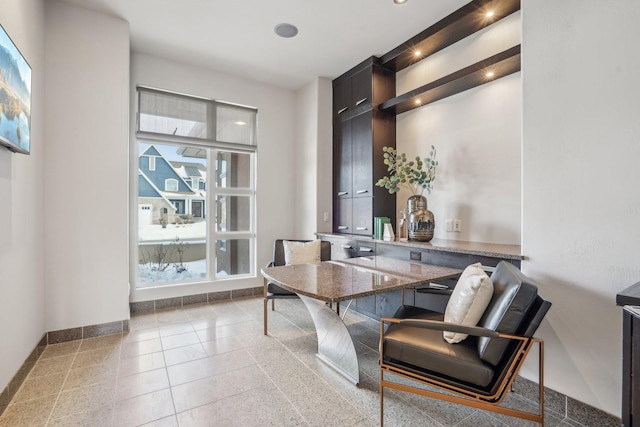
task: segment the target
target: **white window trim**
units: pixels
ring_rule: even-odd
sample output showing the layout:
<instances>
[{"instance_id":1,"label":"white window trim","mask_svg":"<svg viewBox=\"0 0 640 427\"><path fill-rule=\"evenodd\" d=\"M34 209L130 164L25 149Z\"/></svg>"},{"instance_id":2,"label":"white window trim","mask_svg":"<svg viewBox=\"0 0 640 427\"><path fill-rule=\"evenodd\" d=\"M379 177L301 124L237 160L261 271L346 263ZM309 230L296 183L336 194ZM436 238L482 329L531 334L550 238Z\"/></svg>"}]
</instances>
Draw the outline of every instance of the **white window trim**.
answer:
<instances>
[{"instance_id":1,"label":"white window trim","mask_svg":"<svg viewBox=\"0 0 640 427\"><path fill-rule=\"evenodd\" d=\"M242 144L228 143L223 141L207 140L176 136L160 135L148 132L140 132L137 128L137 115L139 100L139 94L135 93L135 101L136 106L132 122L130 152L130 166L132 174L137 174L139 166L138 161L139 156L138 143L145 142L150 144L159 143L184 145L209 149L219 149L244 153L253 153L253 158L251 182L254 190L246 189L253 193L251 228L251 233L224 233L230 238L248 238L253 239L250 249L250 274L215 278L215 257L208 257L210 261L208 277L190 282L167 283L156 286L137 288L138 265L138 210L130 210L131 235L130 244L131 261L130 268L130 301L134 302L213 292L225 291L233 289L250 288L262 285L262 280L257 277L256 253L257 219L256 193L257 185L257 155L258 147L255 138L251 144ZM211 203L215 181L208 180L206 187L206 204L209 210L209 219L214 209ZM138 180L130 180L130 196L131 206L136 206L138 199ZM217 227L213 226L207 227L207 243L211 249L215 243L212 231ZM257 113L254 117L253 127L257 126ZM154 89L138 87L148 91ZM212 103L227 104L211 100ZM216 171L210 171L212 177Z\"/></svg>"},{"instance_id":2,"label":"white window trim","mask_svg":"<svg viewBox=\"0 0 640 427\"><path fill-rule=\"evenodd\" d=\"M166 180L165 178L164 191L169 192L178 192L179 187L179 183L177 179L171 178L167 178ZM171 189L169 188L169 184L175 184L175 189Z\"/></svg>"}]
</instances>

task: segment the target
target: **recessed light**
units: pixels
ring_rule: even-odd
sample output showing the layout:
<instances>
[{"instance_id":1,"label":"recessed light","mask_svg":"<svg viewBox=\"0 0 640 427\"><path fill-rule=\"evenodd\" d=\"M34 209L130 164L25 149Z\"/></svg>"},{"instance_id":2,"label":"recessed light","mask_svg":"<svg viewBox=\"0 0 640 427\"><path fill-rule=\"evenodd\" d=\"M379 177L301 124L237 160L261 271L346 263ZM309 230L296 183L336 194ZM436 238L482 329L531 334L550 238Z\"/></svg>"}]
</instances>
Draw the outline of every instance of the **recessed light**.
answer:
<instances>
[{"instance_id":1,"label":"recessed light","mask_svg":"<svg viewBox=\"0 0 640 427\"><path fill-rule=\"evenodd\" d=\"M235 121L234 124L241 126L243 126L247 124L247 123L241 120L237 120L239 121Z\"/></svg>"},{"instance_id":2,"label":"recessed light","mask_svg":"<svg viewBox=\"0 0 640 427\"><path fill-rule=\"evenodd\" d=\"M414 103L416 104L414 105L421 105L421 101L418 99L416 99Z\"/></svg>"},{"instance_id":3,"label":"recessed light","mask_svg":"<svg viewBox=\"0 0 640 427\"><path fill-rule=\"evenodd\" d=\"M490 78L494 76L494 72L490 71L486 73L486 77Z\"/></svg>"},{"instance_id":4,"label":"recessed light","mask_svg":"<svg viewBox=\"0 0 640 427\"><path fill-rule=\"evenodd\" d=\"M486 13L486 17L489 18L493 17L494 15L494 11L490 10L492 11L489 11Z\"/></svg>"},{"instance_id":5,"label":"recessed light","mask_svg":"<svg viewBox=\"0 0 640 427\"><path fill-rule=\"evenodd\" d=\"M291 38L297 35L298 33L298 29L294 25L287 23L283 23L276 25L274 29L275 33L281 37L286 38Z\"/></svg>"},{"instance_id":6,"label":"recessed light","mask_svg":"<svg viewBox=\"0 0 640 427\"><path fill-rule=\"evenodd\" d=\"M421 51L420 50L417 50L414 52L414 56L419 57L421 55Z\"/></svg>"},{"instance_id":7,"label":"recessed light","mask_svg":"<svg viewBox=\"0 0 640 427\"><path fill-rule=\"evenodd\" d=\"M403 4L407 2L409 0L394 0L394 3L397 4Z\"/></svg>"}]
</instances>

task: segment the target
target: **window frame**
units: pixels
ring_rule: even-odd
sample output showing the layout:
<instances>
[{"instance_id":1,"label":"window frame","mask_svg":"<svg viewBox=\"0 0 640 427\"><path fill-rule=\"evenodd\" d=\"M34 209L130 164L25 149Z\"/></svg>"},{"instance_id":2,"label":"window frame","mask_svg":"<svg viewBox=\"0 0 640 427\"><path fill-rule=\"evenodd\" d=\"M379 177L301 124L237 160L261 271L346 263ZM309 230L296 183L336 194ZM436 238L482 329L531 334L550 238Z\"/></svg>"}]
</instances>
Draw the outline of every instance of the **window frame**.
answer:
<instances>
[{"instance_id":1,"label":"window frame","mask_svg":"<svg viewBox=\"0 0 640 427\"><path fill-rule=\"evenodd\" d=\"M179 183L177 179L173 178L166 178L164 184L164 191L167 192L178 192L179 188ZM167 184L175 184L175 187L171 187L174 188L176 189L169 189L169 185Z\"/></svg>"},{"instance_id":2,"label":"window frame","mask_svg":"<svg viewBox=\"0 0 640 427\"><path fill-rule=\"evenodd\" d=\"M208 272L204 278L189 281L155 283L151 286L139 288L139 279L137 273L132 274L132 287L137 292L157 289L169 286L202 285L232 280L253 279L257 278L257 208L256 204L257 172L257 108L186 95L137 85L136 92L137 110L133 144L137 153L140 143L152 144L175 145L201 150L207 158L208 185L205 185L205 205L202 207L210 213L203 219L208 222L206 235ZM251 113L252 121L250 125L251 144L233 143L211 139L151 132L140 130L140 96L148 92L208 102L208 135L216 135L216 112L218 107L230 107L244 109ZM219 151L251 154L250 187L244 188L218 188L215 178L215 154ZM249 231L219 232L215 217L216 209L214 205L217 196L223 194L234 196L250 196L250 227ZM219 276L216 267L216 248L218 243L225 247L230 239L249 239L249 273L226 276ZM132 231L133 248L139 246L137 220L137 214L131 219L135 222ZM138 264L138 250L132 250L132 263L135 268ZM133 183L135 188L131 197L135 201L134 205L138 205L138 194L137 183ZM190 187L195 191L199 191L199 183L197 188Z\"/></svg>"}]
</instances>

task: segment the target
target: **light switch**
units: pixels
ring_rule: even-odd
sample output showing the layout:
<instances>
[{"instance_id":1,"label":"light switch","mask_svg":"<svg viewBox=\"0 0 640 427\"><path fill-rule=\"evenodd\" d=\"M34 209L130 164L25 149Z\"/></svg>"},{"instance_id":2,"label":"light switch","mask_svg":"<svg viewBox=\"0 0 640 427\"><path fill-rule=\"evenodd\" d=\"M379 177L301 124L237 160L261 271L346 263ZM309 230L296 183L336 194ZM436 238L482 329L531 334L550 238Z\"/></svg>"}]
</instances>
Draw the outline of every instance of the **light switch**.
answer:
<instances>
[{"instance_id":1,"label":"light switch","mask_svg":"<svg viewBox=\"0 0 640 427\"><path fill-rule=\"evenodd\" d=\"M451 219L446 219L445 223L445 227L447 232L452 232L453 230L453 220Z\"/></svg>"},{"instance_id":2,"label":"light switch","mask_svg":"<svg viewBox=\"0 0 640 427\"><path fill-rule=\"evenodd\" d=\"M455 232L461 232L461 220L457 219L455 221L454 219L453 227Z\"/></svg>"}]
</instances>

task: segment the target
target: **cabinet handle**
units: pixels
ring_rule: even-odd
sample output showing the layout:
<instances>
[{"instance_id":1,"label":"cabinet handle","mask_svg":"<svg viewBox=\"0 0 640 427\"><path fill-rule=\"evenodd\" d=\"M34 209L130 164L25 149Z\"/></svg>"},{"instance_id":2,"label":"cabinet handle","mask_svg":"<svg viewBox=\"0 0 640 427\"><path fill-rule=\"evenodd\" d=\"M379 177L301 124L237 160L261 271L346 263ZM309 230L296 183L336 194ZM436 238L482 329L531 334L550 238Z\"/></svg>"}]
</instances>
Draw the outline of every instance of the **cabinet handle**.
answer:
<instances>
[{"instance_id":1,"label":"cabinet handle","mask_svg":"<svg viewBox=\"0 0 640 427\"><path fill-rule=\"evenodd\" d=\"M338 230L344 230L348 229L348 226L338 226L338 228L337 226Z\"/></svg>"},{"instance_id":2,"label":"cabinet handle","mask_svg":"<svg viewBox=\"0 0 640 427\"><path fill-rule=\"evenodd\" d=\"M343 244L342 247L344 249L352 249L354 248L350 245Z\"/></svg>"},{"instance_id":3,"label":"cabinet handle","mask_svg":"<svg viewBox=\"0 0 640 427\"><path fill-rule=\"evenodd\" d=\"M348 107L344 107L340 109L339 109L337 113L339 115L343 113L347 110L348 110Z\"/></svg>"},{"instance_id":4,"label":"cabinet handle","mask_svg":"<svg viewBox=\"0 0 640 427\"><path fill-rule=\"evenodd\" d=\"M362 247L358 249L362 252L373 252L373 249L371 248L366 247Z\"/></svg>"},{"instance_id":5,"label":"cabinet handle","mask_svg":"<svg viewBox=\"0 0 640 427\"><path fill-rule=\"evenodd\" d=\"M361 231L363 231L367 230L367 227L356 227L356 230Z\"/></svg>"},{"instance_id":6,"label":"cabinet handle","mask_svg":"<svg viewBox=\"0 0 640 427\"><path fill-rule=\"evenodd\" d=\"M363 194L368 193L368 190L357 190L357 192L355 193L359 194Z\"/></svg>"},{"instance_id":7,"label":"cabinet handle","mask_svg":"<svg viewBox=\"0 0 640 427\"><path fill-rule=\"evenodd\" d=\"M355 103L355 106L357 106L365 102L365 100L366 102L368 98L364 97L366 98L364 98L360 100Z\"/></svg>"},{"instance_id":8,"label":"cabinet handle","mask_svg":"<svg viewBox=\"0 0 640 427\"><path fill-rule=\"evenodd\" d=\"M348 195L348 192L338 192L338 196L343 196Z\"/></svg>"}]
</instances>

